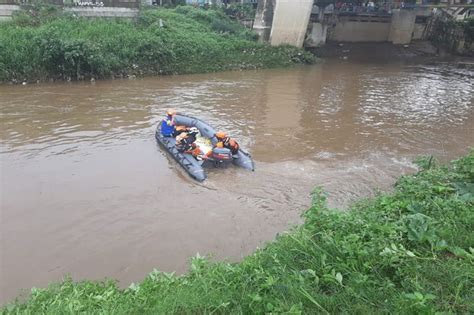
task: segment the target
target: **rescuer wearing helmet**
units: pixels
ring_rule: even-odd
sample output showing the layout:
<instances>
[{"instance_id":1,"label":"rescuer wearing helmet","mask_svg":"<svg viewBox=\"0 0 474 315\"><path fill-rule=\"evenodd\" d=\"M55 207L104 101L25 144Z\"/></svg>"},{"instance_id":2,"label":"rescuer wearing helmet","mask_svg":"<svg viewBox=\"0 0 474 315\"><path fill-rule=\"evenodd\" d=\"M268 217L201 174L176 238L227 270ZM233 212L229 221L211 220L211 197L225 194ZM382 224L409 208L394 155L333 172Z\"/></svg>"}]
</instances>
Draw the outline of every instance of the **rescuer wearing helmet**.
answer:
<instances>
[{"instance_id":1,"label":"rescuer wearing helmet","mask_svg":"<svg viewBox=\"0 0 474 315\"><path fill-rule=\"evenodd\" d=\"M220 148L228 148L231 152L233 155L237 154L239 149L239 145L236 140L233 139L228 136L225 132L220 131L215 134L215 136L218 141L215 146L215 147Z\"/></svg>"},{"instance_id":2,"label":"rescuer wearing helmet","mask_svg":"<svg viewBox=\"0 0 474 315\"><path fill-rule=\"evenodd\" d=\"M176 110L172 109L168 109L166 113L166 117L162 120L161 124L161 128L160 130L162 135L166 137L168 137L175 136L176 130L176 124L174 119L176 114Z\"/></svg>"}]
</instances>

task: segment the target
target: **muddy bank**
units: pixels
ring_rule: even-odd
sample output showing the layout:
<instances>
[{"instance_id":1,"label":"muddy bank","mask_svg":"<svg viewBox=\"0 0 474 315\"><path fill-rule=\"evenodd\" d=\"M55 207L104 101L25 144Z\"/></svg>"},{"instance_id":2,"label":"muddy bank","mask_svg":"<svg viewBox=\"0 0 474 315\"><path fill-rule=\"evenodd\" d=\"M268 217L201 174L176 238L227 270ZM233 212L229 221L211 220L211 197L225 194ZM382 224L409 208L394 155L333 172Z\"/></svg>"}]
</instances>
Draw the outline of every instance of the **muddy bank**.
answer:
<instances>
[{"instance_id":1,"label":"muddy bank","mask_svg":"<svg viewBox=\"0 0 474 315\"><path fill-rule=\"evenodd\" d=\"M321 57L326 58L349 59L364 62L377 62L381 63L402 62L421 63L454 58L446 52L440 50L428 41L415 41L408 45L394 45L390 43L354 43L346 42L342 43L336 42L329 42L325 45L321 47L311 49L310 51Z\"/></svg>"}]
</instances>

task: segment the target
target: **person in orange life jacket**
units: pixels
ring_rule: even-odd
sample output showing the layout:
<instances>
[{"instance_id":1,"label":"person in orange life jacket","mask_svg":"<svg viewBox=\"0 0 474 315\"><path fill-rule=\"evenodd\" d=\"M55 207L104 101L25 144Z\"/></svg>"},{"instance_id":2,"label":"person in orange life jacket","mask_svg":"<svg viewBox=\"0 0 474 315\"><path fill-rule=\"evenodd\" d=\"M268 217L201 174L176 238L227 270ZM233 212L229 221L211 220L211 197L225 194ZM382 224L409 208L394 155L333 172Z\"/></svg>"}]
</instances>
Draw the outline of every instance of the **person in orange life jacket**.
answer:
<instances>
[{"instance_id":1,"label":"person in orange life jacket","mask_svg":"<svg viewBox=\"0 0 474 315\"><path fill-rule=\"evenodd\" d=\"M199 131L196 127L192 127L176 137L176 143L177 149L181 152L190 154L198 160L208 159L207 157L202 151L199 146L195 142Z\"/></svg>"},{"instance_id":2,"label":"person in orange life jacket","mask_svg":"<svg viewBox=\"0 0 474 315\"><path fill-rule=\"evenodd\" d=\"M176 137L176 147L177 147L179 151L183 152L190 151L190 150L195 148L196 146L195 142L199 131L196 127L193 127L188 130L182 132L177 136Z\"/></svg>"},{"instance_id":3,"label":"person in orange life jacket","mask_svg":"<svg viewBox=\"0 0 474 315\"><path fill-rule=\"evenodd\" d=\"M233 155L237 154L239 149L239 145L236 140L235 140L231 138L224 132L218 131L215 135L215 136L218 141L215 145L215 147L220 148L228 148L231 152Z\"/></svg>"},{"instance_id":4,"label":"person in orange life jacket","mask_svg":"<svg viewBox=\"0 0 474 315\"><path fill-rule=\"evenodd\" d=\"M190 154L199 161L208 159L208 156L205 154L203 152L199 146L194 143L192 143L190 148L186 151L184 152Z\"/></svg>"},{"instance_id":5,"label":"person in orange life jacket","mask_svg":"<svg viewBox=\"0 0 474 315\"><path fill-rule=\"evenodd\" d=\"M176 114L176 110L172 109L168 109L166 113L167 117L163 119L161 123L161 127L160 131L163 136L168 137L175 136L176 130L176 124L174 119Z\"/></svg>"}]
</instances>

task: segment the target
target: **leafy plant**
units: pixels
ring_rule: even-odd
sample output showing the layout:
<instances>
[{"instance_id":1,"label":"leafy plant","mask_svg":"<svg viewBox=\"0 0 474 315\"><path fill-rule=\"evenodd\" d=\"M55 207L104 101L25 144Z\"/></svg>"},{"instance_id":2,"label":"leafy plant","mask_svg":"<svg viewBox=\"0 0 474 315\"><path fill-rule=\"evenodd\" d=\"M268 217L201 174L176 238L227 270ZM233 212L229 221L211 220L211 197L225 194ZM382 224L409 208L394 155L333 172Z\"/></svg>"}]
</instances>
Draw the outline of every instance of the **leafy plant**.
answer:
<instances>
[{"instance_id":1,"label":"leafy plant","mask_svg":"<svg viewBox=\"0 0 474 315\"><path fill-rule=\"evenodd\" d=\"M273 47L255 42L258 35L228 18L221 10L205 10L184 6L173 9L143 9L136 22L126 21L69 17L58 14L41 14L34 18L28 15L28 10L21 11L13 22L2 24L0 31L0 81L21 82L27 80L32 81L48 79L68 79L101 78L115 76L189 73L291 66L300 63L311 63L315 58L310 54L294 47ZM49 7L38 6L36 12L49 12Z\"/></svg>"},{"instance_id":2,"label":"leafy plant","mask_svg":"<svg viewBox=\"0 0 474 315\"><path fill-rule=\"evenodd\" d=\"M250 20L255 18L255 10L252 4L248 3L231 3L231 4L227 6L224 10L225 14L234 19L241 20Z\"/></svg>"}]
</instances>

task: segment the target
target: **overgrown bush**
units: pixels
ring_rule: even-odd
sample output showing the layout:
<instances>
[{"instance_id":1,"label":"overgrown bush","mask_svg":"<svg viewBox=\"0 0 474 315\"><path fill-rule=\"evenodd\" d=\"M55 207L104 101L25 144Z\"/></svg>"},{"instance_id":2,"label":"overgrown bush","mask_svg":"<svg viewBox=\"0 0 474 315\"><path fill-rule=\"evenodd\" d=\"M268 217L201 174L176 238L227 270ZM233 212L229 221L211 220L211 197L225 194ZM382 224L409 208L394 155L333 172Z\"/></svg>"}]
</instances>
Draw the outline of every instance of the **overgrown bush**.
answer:
<instances>
[{"instance_id":1,"label":"overgrown bush","mask_svg":"<svg viewBox=\"0 0 474 315\"><path fill-rule=\"evenodd\" d=\"M433 29L431 33L431 40L437 45L446 48L451 52L469 55L474 55L472 48L474 44L474 19L471 18L464 21L446 20L439 19L435 20ZM458 48L459 44L463 42L462 49Z\"/></svg>"},{"instance_id":2,"label":"overgrown bush","mask_svg":"<svg viewBox=\"0 0 474 315\"><path fill-rule=\"evenodd\" d=\"M25 12L15 16L12 22L3 24L0 30L0 81L11 81L15 82L54 79L66 79L101 78L113 76L189 73L287 66L303 62L313 62L313 56L299 49L287 47L273 47L256 43L257 35L231 20L222 11L197 9L190 6L185 6L174 9L153 9L143 10L136 21L127 21L99 19L94 20L59 14L50 14L29 15ZM45 12L51 12L45 8Z\"/></svg>"},{"instance_id":3,"label":"overgrown bush","mask_svg":"<svg viewBox=\"0 0 474 315\"><path fill-rule=\"evenodd\" d=\"M417 174L402 177L395 185L395 190L358 203L345 212L327 208L324 194L319 190L314 191L312 207L304 213L305 223L291 232L278 236L276 240L238 263L211 263L199 255L192 260L189 273L179 276L153 270L145 280L124 290L119 289L114 282L85 281L77 283L67 279L46 289L33 289L27 301L10 304L3 309L4 314L73 313L167 314L226 313L249 314L259 313L322 314L473 314L474 308L474 150L467 156L447 166L437 166L434 162L422 161L424 168Z\"/></svg>"},{"instance_id":4,"label":"overgrown bush","mask_svg":"<svg viewBox=\"0 0 474 315\"><path fill-rule=\"evenodd\" d=\"M255 18L255 9L254 9L252 4L246 3L231 3L230 5L225 8L224 7L224 12L230 17L234 19L241 20L250 20Z\"/></svg>"},{"instance_id":5,"label":"overgrown bush","mask_svg":"<svg viewBox=\"0 0 474 315\"><path fill-rule=\"evenodd\" d=\"M474 17L472 17L463 22L461 22L462 27L463 27L467 42L474 43Z\"/></svg>"}]
</instances>

